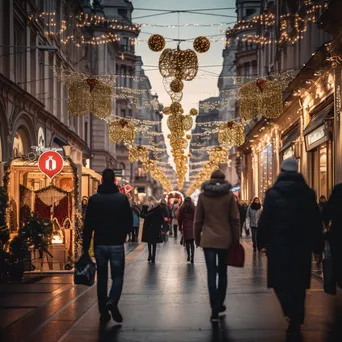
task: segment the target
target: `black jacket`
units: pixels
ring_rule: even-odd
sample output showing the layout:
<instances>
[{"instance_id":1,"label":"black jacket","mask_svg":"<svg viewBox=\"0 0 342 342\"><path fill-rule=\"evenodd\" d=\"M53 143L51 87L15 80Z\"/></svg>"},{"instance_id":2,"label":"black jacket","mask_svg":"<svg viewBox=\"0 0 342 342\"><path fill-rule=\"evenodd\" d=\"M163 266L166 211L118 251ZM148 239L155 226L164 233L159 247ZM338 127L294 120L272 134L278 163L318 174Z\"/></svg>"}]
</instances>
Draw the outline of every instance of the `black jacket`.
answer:
<instances>
[{"instance_id":1,"label":"black jacket","mask_svg":"<svg viewBox=\"0 0 342 342\"><path fill-rule=\"evenodd\" d=\"M159 205L149 210L147 206L144 206L142 212L142 216L144 219L142 238L142 242L151 243L151 244L158 243L162 242L161 234L164 221L163 211L162 207Z\"/></svg>"},{"instance_id":2,"label":"black jacket","mask_svg":"<svg viewBox=\"0 0 342 342\"><path fill-rule=\"evenodd\" d=\"M283 172L279 177L274 186L267 193L262 214L259 221L259 248L267 247L268 265L268 286L274 288L289 290L290 289L305 289L310 287L312 255L312 252L319 253L323 252L324 244L321 218L317 204L314 191L308 187L302 175L297 173Z\"/></svg>"},{"instance_id":3,"label":"black jacket","mask_svg":"<svg viewBox=\"0 0 342 342\"><path fill-rule=\"evenodd\" d=\"M83 234L83 248L85 252L89 250L93 230L94 232L94 245L119 245L124 243L128 232L130 231L133 225L133 217L131 208L128 199L124 194L120 193L117 186L113 184L103 184L99 186L97 194L90 196L86 212Z\"/></svg>"}]
</instances>

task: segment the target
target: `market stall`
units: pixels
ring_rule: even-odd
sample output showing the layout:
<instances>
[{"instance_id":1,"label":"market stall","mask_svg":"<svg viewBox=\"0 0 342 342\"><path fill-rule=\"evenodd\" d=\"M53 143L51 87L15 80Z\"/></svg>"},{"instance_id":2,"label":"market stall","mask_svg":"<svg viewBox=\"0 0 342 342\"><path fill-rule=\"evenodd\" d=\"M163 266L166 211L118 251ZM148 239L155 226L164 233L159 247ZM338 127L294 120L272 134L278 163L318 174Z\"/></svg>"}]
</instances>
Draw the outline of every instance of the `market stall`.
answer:
<instances>
[{"instance_id":1,"label":"market stall","mask_svg":"<svg viewBox=\"0 0 342 342\"><path fill-rule=\"evenodd\" d=\"M80 191L78 169L76 165L69 159L65 159L62 171L51 180L44 174L40 171L37 159L31 160L27 158L16 158L5 165L4 188L8 195L8 205L6 213L6 222L13 236L31 220L33 215L35 219L51 221L53 226L53 235L48 248L48 252L43 256L35 250L31 250L32 256L32 268L45 271L56 270L71 269L75 258L78 252L78 242L80 238L80 229L82 225L81 218L81 214L79 209L80 203Z\"/></svg>"}]
</instances>

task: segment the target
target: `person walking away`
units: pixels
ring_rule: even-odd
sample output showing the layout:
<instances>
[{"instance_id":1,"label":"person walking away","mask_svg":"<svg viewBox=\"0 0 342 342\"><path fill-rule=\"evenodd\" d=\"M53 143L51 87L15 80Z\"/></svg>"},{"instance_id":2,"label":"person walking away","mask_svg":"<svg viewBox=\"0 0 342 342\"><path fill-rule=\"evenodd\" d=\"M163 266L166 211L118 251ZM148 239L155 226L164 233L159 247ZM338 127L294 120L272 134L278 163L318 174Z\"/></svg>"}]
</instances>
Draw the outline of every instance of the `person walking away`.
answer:
<instances>
[{"instance_id":1,"label":"person walking away","mask_svg":"<svg viewBox=\"0 0 342 342\"><path fill-rule=\"evenodd\" d=\"M267 192L264 207L259 222L259 242L261 247L267 249L268 267L268 287L273 288L279 300L286 318L289 323L287 333L296 338L300 336L300 325L304 323L306 289L310 288L312 257L312 253L315 253L317 264L321 264L324 244L321 218L314 191L307 185L303 177L298 171L298 161L294 158L289 158L282 162L280 175L272 188Z\"/></svg>"},{"instance_id":2,"label":"person walking away","mask_svg":"<svg viewBox=\"0 0 342 342\"><path fill-rule=\"evenodd\" d=\"M175 200L173 204L172 211L172 225L174 237L177 238L178 224L178 223L179 205L177 200ZM172 236L172 230L170 235Z\"/></svg>"},{"instance_id":3,"label":"person walking away","mask_svg":"<svg viewBox=\"0 0 342 342\"><path fill-rule=\"evenodd\" d=\"M242 238L243 227L245 227L245 222L246 220L247 210L246 206L245 206L243 201L238 201L238 206L240 218L240 235ZM248 234L247 233L247 229L245 228L246 234L247 235L250 235Z\"/></svg>"},{"instance_id":4,"label":"person walking away","mask_svg":"<svg viewBox=\"0 0 342 342\"><path fill-rule=\"evenodd\" d=\"M106 323L110 318L109 311L116 322L121 323L123 319L118 307L123 285L125 264L124 243L128 232L131 228L133 223L132 211L126 195L120 193L118 187L114 184L115 180L114 171L111 169L104 169L102 177L102 184L98 186L98 192L89 198L85 219L83 234L83 247L84 253L88 253L93 231L94 233L94 239L95 255L97 267L97 286L98 304L100 315L100 320ZM110 264L112 281L111 289L108 298L108 263Z\"/></svg>"},{"instance_id":5,"label":"person walking away","mask_svg":"<svg viewBox=\"0 0 342 342\"><path fill-rule=\"evenodd\" d=\"M169 218L170 215L168 206L167 206L165 198L160 201L160 205L162 209L163 218L162 233L163 243L166 239L166 235L169 230L170 219Z\"/></svg>"},{"instance_id":6,"label":"person walking away","mask_svg":"<svg viewBox=\"0 0 342 342\"><path fill-rule=\"evenodd\" d=\"M132 241L134 242L138 242L139 235L140 219L140 210L138 206L133 203L132 208L133 220L133 224Z\"/></svg>"},{"instance_id":7,"label":"person walking away","mask_svg":"<svg viewBox=\"0 0 342 342\"><path fill-rule=\"evenodd\" d=\"M325 207L327 203L327 200L325 196L323 195L321 196L320 196L318 205L319 207L319 209L322 215L323 215L323 212Z\"/></svg>"},{"instance_id":8,"label":"person walking away","mask_svg":"<svg viewBox=\"0 0 342 342\"><path fill-rule=\"evenodd\" d=\"M156 253L156 249L157 243L162 243L162 236L161 232L164 221L162 207L152 198L149 199L149 204L144 206L142 210L142 216L144 219L142 241L148 244L148 250L149 254L147 262L155 263Z\"/></svg>"},{"instance_id":9,"label":"person walking away","mask_svg":"<svg viewBox=\"0 0 342 342\"><path fill-rule=\"evenodd\" d=\"M187 255L187 261L193 264L194 262L194 231L193 227L195 211L195 207L190 197L186 197L183 204L180 208L178 218L179 230L183 237L183 241L186 247Z\"/></svg>"},{"instance_id":10,"label":"person walking away","mask_svg":"<svg viewBox=\"0 0 342 342\"><path fill-rule=\"evenodd\" d=\"M342 289L342 248L341 250L342 239L342 183L335 186L333 191L326 205L323 210L323 221L327 229L326 238L330 245L333 267L333 274L337 284Z\"/></svg>"},{"instance_id":11,"label":"person walking away","mask_svg":"<svg viewBox=\"0 0 342 342\"><path fill-rule=\"evenodd\" d=\"M240 223L238 207L233 193L231 184L225 180L225 176L222 171L218 170L213 172L209 181L203 183L201 188L202 192L199 196L195 215L194 230L196 247L201 246L204 252L207 270L207 276L210 301L212 311L211 318L212 322L218 321L218 314L226 310L224 303L226 295L227 285L227 268L226 261L228 250L233 243L239 241L240 233ZM217 284L217 273L219 279Z\"/></svg>"},{"instance_id":12,"label":"person walking away","mask_svg":"<svg viewBox=\"0 0 342 342\"><path fill-rule=\"evenodd\" d=\"M259 197L254 197L253 201L249 207L248 207L246 215L247 225L247 229L251 229L252 233L253 249L254 252L256 252L257 246L257 241L258 223L262 210L262 209Z\"/></svg>"}]
</instances>

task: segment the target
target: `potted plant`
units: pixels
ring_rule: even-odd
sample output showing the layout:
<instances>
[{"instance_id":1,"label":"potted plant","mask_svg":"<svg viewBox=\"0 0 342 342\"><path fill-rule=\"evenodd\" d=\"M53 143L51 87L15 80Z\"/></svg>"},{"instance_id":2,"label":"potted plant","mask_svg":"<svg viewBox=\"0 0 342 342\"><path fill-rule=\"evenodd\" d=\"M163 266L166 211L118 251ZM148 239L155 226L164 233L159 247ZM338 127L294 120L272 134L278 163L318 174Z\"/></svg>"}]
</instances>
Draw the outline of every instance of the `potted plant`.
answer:
<instances>
[{"instance_id":1,"label":"potted plant","mask_svg":"<svg viewBox=\"0 0 342 342\"><path fill-rule=\"evenodd\" d=\"M8 265L9 263L8 272L11 280L19 281L22 279L24 272L24 264L25 260L29 260L30 256L29 246L25 238L19 234L9 241L9 246Z\"/></svg>"}]
</instances>

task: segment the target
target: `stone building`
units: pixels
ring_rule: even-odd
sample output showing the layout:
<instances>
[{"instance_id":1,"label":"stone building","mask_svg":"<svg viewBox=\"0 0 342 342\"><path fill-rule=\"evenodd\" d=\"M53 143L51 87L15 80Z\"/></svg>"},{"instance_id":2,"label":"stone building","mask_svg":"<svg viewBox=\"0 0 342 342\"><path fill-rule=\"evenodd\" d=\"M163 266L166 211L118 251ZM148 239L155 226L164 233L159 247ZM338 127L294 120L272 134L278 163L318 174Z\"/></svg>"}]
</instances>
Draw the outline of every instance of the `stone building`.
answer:
<instances>
[{"instance_id":1,"label":"stone building","mask_svg":"<svg viewBox=\"0 0 342 342\"><path fill-rule=\"evenodd\" d=\"M285 88L283 93L284 109L280 117L272 120L261 118L251 124L247 131L247 142L239 149L242 155L242 195L246 200L256 196L263 198L267 190L274 182L280 170L281 162L292 155L298 159L301 171L309 184L316 192L318 196L329 196L334 185L341 180L339 156L341 148L339 143L340 123L339 119L341 88L340 65L331 63L332 55L331 46L341 46L339 35L340 28L327 24L333 16L330 6L338 6L334 10L341 12L341 3L333 0L329 5L322 3L301 2L277 0L278 1L262 1L260 13L278 18L275 23L266 27L259 24L257 33L258 37L266 37L269 43L257 45L257 75L264 76L274 73L294 72L295 77ZM320 20L321 15L326 20Z\"/></svg>"}]
</instances>

